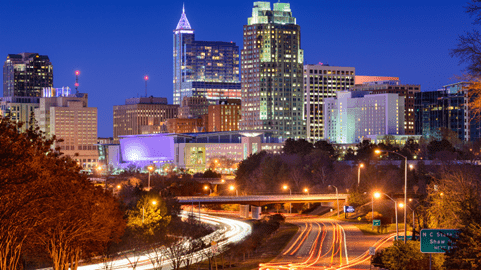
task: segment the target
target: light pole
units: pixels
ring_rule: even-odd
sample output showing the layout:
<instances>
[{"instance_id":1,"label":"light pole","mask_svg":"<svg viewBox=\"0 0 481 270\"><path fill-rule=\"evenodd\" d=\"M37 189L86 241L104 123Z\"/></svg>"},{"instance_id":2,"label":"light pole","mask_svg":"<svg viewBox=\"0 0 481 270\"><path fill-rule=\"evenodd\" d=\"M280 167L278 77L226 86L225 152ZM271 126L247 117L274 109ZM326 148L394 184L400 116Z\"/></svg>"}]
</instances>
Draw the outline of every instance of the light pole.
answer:
<instances>
[{"instance_id":1,"label":"light pole","mask_svg":"<svg viewBox=\"0 0 481 270\"><path fill-rule=\"evenodd\" d=\"M406 156L403 155L396 152L384 150L375 150L375 153L379 154L382 152L384 152L393 153L404 158L405 160L405 176L404 195L404 205L407 205L407 169L408 165L407 164L408 160ZM407 208L404 208L404 242L406 245L407 241Z\"/></svg>"},{"instance_id":2,"label":"light pole","mask_svg":"<svg viewBox=\"0 0 481 270\"><path fill-rule=\"evenodd\" d=\"M236 190L234 191L236 191L236 196L238 196L238 191L236 187L232 185L228 188L232 191Z\"/></svg>"},{"instance_id":3,"label":"light pole","mask_svg":"<svg viewBox=\"0 0 481 270\"><path fill-rule=\"evenodd\" d=\"M284 185L283 188L285 190L289 189L290 195L292 195L291 189L286 185ZM289 212L291 215L291 209L292 207L291 202L289 202Z\"/></svg>"},{"instance_id":4,"label":"light pole","mask_svg":"<svg viewBox=\"0 0 481 270\"><path fill-rule=\"evenodd\" d=\"M385 193L382 194L384 195L390 199L394 202L395 210L396 229L396 234L398 241L399 239L399 234L398 221L397 202L395 200Z\"/></svg>"},{"instance_id":5,"label":"light pole","mask_svg":"<svg viewBox=\"0 0 481 270\"><path fill-rule=\"evenodd\" d=\"M358 172L358 188L360 184L360 176L361 168L365 167L364 166L364 165L362 162L360 165L359 163Z\"/></svg>"},{"instance_id":6,"label":"light pole","mask_svg":"<svg viewBox=\"0 0 481 270\"><path fill-rule=\"evenodd\" d=\"M373 206L374 202L374 197L378 198L380 197L380 193L379 192L375 192L372 196L372 213L371 211L372 215L372 229L374 232L374 210Z\"/></svg>"},{"instance_id":7,"label":"light pole","mask_svg":"<svg viewBox=\"0 0 481 270\"><path fill-rule=\"evenodd\" d=\"M153 167L152 166L148 166L147 168L149 173L148 176L148 191L150 191L150 180L151 172L153 169Z\"/></svg>"},{"instance_id":8,"label":"light pole","mask_svg":"<svg viewBox=\"0 0 481 270\"><path fill-rule=\"evenodd\" d=\"M413 215L412 217L413 221L413 226L412 224L413 229L412 233L412 237L414 237L415 225L415 212L413 208L412 209L409 205L405 205L411 210ZM400 202L399 207L403 208L405 206L403 205L405 204L401 203ZM414 240L416 239L411 239Z\"/></svg>"},{"instance_id":9,"label":"light pole","mask_svg":"<svg viewBox=\"0 0 481 270\"><path fill-rule=\"evenodd\" d=\"M309 197L309 189L308 188L304 188L303 192L304 190L305 194L306 192ZM308 202L308 210L310 207L310 202Z\"/></svg>"},{"instance_id":10,"label":"light pole","mask_svg":"<svg viewBox=\"0 0 481 270\"><path fill-rule=\"evenodd\" d=\"M208 188L210 187L206 185L204 187L205 190L209 190L209 195L213 194L212 193L212 189Z\"/></svg>"},{"instance_id":11,"label":"light pole","mask_svg":"<svg viewBox=\"0 0 481 270\"><path fill-rule=\"evenodd\" d=\"M145 209L143 204L142 207L142 225L144 223ZM153 203L151 204L156 205L156 201L155 200L151 202Z\"/></svg>"},{"instance_id":12,"label":"light pole","mask_svg":"<svg viewBox=\"0 0 481 270\"><path fill-rule=\"evenodd\" d=\"M337 207L337 213L338 219L340 215L339 212L339 201L338 188L336 186L330 185L327 187L334 187L336 189L336 193Z\"/></svg>"}]
</instances>

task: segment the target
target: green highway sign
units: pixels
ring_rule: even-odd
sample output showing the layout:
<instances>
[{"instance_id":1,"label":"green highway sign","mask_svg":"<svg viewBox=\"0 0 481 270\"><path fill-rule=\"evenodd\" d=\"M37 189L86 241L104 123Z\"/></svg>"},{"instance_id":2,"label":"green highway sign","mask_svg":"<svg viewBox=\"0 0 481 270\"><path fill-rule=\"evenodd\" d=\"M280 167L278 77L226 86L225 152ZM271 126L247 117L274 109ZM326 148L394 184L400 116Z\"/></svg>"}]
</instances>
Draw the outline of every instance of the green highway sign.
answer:
<instances>
[{"instance_id":1,"label":"green highway sign","mask_svg":"<svg viewBox=\"0 0 481 270\"><path fill-rule=\"evenodd\" d=\"M402 240L404 240L404 236L400 235L399 237L399 240L398 238L396 235L394 238L394 240L398 240L404 241ZM412 235L408 235L407 238L408 241L411 241L412 239ZM420 238L417 236L416 235L415 240L417 240Z\"/></svg>"},{"instance_id":2,"label":"green highway sign","mask_svg":"<svg viewBox=\"0 0 481 270\"><path fill-rule=\"evenodd\" d=\"M373 226L381 226L381 220L373 220Z\"/></svg>"},{"instance_id":3,"label":"green highway sign","mask_svg":"<svg viewBox=\"0 0 481 270\"><path fill-rule=\"evenodd\" d=\"M448 250L453 248L455 244L450 238L457 238L460 230L454 229L422 229L420 235L420 246L421 252L426 253L444 253Z\"/></svg>"}]
</instances>

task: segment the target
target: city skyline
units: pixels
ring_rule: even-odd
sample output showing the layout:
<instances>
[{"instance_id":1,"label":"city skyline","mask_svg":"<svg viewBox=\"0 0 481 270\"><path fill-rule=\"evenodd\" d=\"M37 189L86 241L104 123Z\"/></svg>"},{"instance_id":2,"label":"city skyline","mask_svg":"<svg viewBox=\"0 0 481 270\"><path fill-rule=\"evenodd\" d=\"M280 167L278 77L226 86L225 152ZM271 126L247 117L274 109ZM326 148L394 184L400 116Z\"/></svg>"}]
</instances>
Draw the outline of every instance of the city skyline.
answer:
<instances>
[{"instance_id":1,"label":"city skyline","mask_svg":"<svg viewBox=\"0 0 481 270\"><path fill-rule=\"evenodd\" d=\"M128 2L76 3L53 2L41 3L25 1L0 4L0 24L7 26L2 29L3 36L9 36L9 42L0 45L0 54L5 59L8 54L17 54L23 52L33 52L49 56L54 72L54 87L68 86L74 88L76 69L81 70L79 91L89 94L90 106L99 108L98 133L101 137L113 136L113 106L124 104L125 99L144 95L144 75L149 75L148 94L158 97L166 97L172 105L172 31L177 24L182 13L182 2L157 3L147 2L142 5ZM455 48L457 36L472 27L470 17L464 13L465 2L439 6L435 1L405 1L401 3L388 3L381 1L362 3L347 1L327 4L320 2L299 1L290 5L301 28L301 42L305 55L305 64L327 63L331 65L355 67L357 75L398 76L403 84L420 84L424 91L431 91L453 82L450 78L461 73L463 66L458 66L458 59L449 57L449 49ZM186 1L185 8L189 21L199 40L232 41L241 47L242 41L242 29L251 13L253 1L232 2L212 1L199 3ZM37 20L38 14L48 14L45 19Z\"/></svg>"}]
</instances>

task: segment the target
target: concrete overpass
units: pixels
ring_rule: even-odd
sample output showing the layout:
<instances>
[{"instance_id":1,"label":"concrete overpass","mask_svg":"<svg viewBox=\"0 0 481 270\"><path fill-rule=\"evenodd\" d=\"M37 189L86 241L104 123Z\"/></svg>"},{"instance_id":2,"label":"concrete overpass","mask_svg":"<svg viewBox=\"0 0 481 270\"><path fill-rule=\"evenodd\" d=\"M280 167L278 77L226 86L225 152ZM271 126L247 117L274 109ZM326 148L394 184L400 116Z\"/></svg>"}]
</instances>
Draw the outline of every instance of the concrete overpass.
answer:
<instances>
[{"instance_id":1,"label":"concrete overpass","mask_svg":"<svg viewBox=\"0 0 481 270\"><path fill-rule=\"evenodd\" d=\"M329 203L336 202L338 198L342 205L348 198L348 194L331 194L314 194L306 195L300 194L302 195L257 195L235 196L183 196L177 197L179 203L184 205L197 204L246 204L259 206L276 203L317 203L322 202Z\"/></svg>"}]
</instances>

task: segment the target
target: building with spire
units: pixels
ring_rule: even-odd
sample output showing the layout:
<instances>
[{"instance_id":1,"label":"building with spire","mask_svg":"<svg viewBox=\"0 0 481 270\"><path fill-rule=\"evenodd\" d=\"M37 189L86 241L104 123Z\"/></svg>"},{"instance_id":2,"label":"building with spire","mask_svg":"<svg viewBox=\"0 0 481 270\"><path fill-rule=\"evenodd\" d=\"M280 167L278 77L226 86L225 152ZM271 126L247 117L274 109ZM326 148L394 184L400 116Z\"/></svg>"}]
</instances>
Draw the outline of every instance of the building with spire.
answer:
<instances>
[{"instance_id":1,"label":"building with spire","mask_svg":"<svg viewBox=\"0 0 481 270\"><path fill-rule=\"evenodd\" d=\"M239 48L234 42L204 41L196 41L194 32L186 16L184 7L182 14L173 35L173 103L180 105L184 97L204 97L208 99L209 103L216 104L218 100L230 98L241 98L241 87L239 77Z\"/></svg>"},{"instance_id":2,"label":"building with spire","mask_svg":"<svg viewBox=\"0 0 481 270\"><path fill-rule=\"evenodd\" d=\"M243 27L244 39L244 44L241 54L242 94L242 117L240 130L272 130L279 136L283 138L306 138L306 126L304 118L303 73L303 51L300 46L300 26L296 24L296 20L292 15L289 3L275 3L272 11L269 2L255 2L252 11L252 17L248 18L248 24Z\"/></svg>"}]
</instances>

